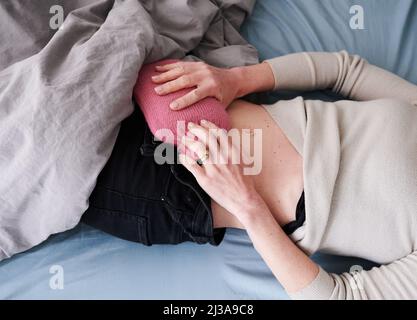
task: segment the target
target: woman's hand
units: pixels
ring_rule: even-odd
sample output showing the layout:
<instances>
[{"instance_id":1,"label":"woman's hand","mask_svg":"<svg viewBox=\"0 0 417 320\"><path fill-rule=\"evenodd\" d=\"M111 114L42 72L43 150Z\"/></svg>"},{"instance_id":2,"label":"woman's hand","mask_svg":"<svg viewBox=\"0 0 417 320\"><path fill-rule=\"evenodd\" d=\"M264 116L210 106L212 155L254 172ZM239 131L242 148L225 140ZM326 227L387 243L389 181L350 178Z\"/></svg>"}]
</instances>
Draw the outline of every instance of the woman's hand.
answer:
<instances>
[{"instance_id":1,"label":"woman's hand","mask_svg":"<svg viewBox=\"0 0 417 320\"><path fill-rule=\"evenodd\" d=\"M202 164L200 165L188 155L184 154L180 154L180 161L195 177L200 186L204 189L211 198L228 211L238 218L243 225L251 219L251 215L264 206L266 205L255 189L253 181L250 176L244 175L243 169L241 163L241 153L238 146L234 145L229 140L226 130L220 129L210 122L203 120L200 125L190 123L188 129L193 137L189 135L185 136L182 141L182 146L196 154ZM198 141L193 138L198 137Z\"/></svg>"},{"instance_id":2,"label":"woman's hand","mask_svg":"<svg viewBox=\"0 0 417 320\"><path fill-rule=\"evenodd\" d=\"M159 66L155 69L162 73L152 78L153 83L162 84L155 88L156 94L165 95L182 89L195 87L196 88L184 96L172 102L170 107L175 110L179 110L189 106L207 97L215 97L226 107L234 100L238 97L238 92L239 74L236 69L223 69L214 67L202 62L176 62L176 63Z\"/></svg>"},{"instance_id":3,"label":"woman's hand","mask_svg":"<svg viewBox=\"0 0 417 320\"><path fill-rule=\"evenodd\" d=\"M239 219L245 228L255 247L276 277L288 292L297 292L304 288L316 278L319 271L318 266L303 252L297 247L283 231L275 219L264 201L256 191L250 176L244 176L241 165L235 164L239 150L225 138L226 131L202 120L201 125L191 124L189 131L200 140L184 136L183 144L192 151L203 161L201 166L189 156L181 154L180 161L196 178L201 187L206 191L211 198Z\"/></svg>"},{"instance_id":4,"label":"woman's hand","mask_svg":"<svg viewBox=\"0 0 417 320\"><path fill-rule=\"evenodd\" d=\"M234 100L250 93L268 91L273 89L275 85L275 78L269 63L262 63L251 66L239 67L228 69L217 68L202 62L177 62L175 63L155 67L160 74L152 78L153 82L159 84L155 89L158 94L163 95L178 91L187 88L196 88L184 96L172 102L170 106L173 110L179 110L187 107L207 97L212 97L216 98L226 107Z\"/></svg>"},{"instance_id":5,"label":"woman's hand","mask_svg":"<svg viewBox=\"0 0 417 320\"><path fill-rule=\"evenodd\" d=\"M201 187L206 191L211 198L239 219L245 228L255 247L280 283L290 293L299 292L314 280L319 272L319 268L306 254L297 247L283 231L273 216L265 202L256 191L252 179L244 175L241 165L233 164L240 154L238 148L227 139L227 132L206 121L202 121L201 125L191 124L189 131L200 140L184 136L183 144L197 155L203 161L201 166L189 156L181 154L180 161L196 178Z\"/></svg>"}]
</instances>

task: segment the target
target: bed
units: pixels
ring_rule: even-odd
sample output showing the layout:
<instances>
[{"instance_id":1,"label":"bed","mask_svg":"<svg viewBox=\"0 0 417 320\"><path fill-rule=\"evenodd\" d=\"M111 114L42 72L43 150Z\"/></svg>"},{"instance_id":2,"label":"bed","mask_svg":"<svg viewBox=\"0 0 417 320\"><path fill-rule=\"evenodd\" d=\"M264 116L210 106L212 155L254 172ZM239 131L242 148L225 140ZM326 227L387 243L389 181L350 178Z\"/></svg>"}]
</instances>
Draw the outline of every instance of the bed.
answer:
<instances>
[{"instance_id":1,"label":"bed","mask_svg":"<svg viewBox=\"0 0 417 320\"><path fill-rule=\"evenodd\" d=\"M157 246L147 247L115 238L80 223L75 229L54 236L39 246L0 263L0 299L288 299L287 295L258 255L244 231L229 229L221 246L217 248L186 243L176 246ZM243 26L242 32L246 39L258 48L262 59L299 51L336 51L344 49L361 55L373 63L392 71L417 84L417 68L411 68L417 59L417 44L413 30L417 30L417 2L410 0L363 0L351 1L313 0L258 0L252 15ZM339 273L357 267L370 268L374 264L360 259L316 254L313 259L328 271ZM354 30L350 28L351 8L354 4L364 7L364 30ZM312 98L332 99L337 98L326 93L313 93ZM58 273L62 276L62 285L56 286L53 282ZM278 99L280 95L272 95L265 97L271 101Z\"/></svg>"}]
</instances>

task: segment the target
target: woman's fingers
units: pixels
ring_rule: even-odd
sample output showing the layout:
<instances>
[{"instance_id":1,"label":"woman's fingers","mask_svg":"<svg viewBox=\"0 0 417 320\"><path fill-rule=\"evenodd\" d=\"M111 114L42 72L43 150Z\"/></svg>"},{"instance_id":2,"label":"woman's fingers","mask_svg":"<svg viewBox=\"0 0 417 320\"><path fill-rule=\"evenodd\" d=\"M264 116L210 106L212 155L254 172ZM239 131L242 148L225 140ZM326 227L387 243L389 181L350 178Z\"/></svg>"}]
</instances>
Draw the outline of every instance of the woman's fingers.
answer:
<instances>
[{"instance_id":1,"label":"woman's fingers","mask_svg":"<svg viewBox=\"0 0 417 320\"><path fill-rule=\"evenodd\" d=\"M200 66L204 63L200 62L178 61L170 64L156 66L155 69L158 72L166 73L167 72L174 69L181 69L185 71L183 72L192 72L202 67Z\"/></svg>"},{"instance_id":2,"label":"woman's fingers","mask_svg":"<svg viewBox=\"0 0 417 320\"><path fill-rule=\"evenodd\" d=\"M201 126L209 130L210 129L215 129L222 130L213 123L207 120L201 120L200 123Z\"/></svg>"},{"instance_id":3,"label":"woman's fingers","mask_svg":"<svg viewBox=\"0 0 417 320\"><path fill-rule=\"evenodd\" d=\"M219 164L225 164L229 163L232 153L234 158L237 155L233 153L233 148L231 142L229 141L229 137L228 133L226 129L219 128L211 122L206 120L201 120L200 125L205 128L211 132L213 136L214 134L219 146L219 151L216 158Z\"/></svg>"},{"instance_id":4,"label":"woman's fingers","mask_svg":"<svg viewBox=\"0 0 417 320\"><path fill-rule=\"evenodd\" d=\"M212 92L210 87L206 82L201 82L204 77L202 74L196 73L192 75L192 82L198 87L185 95L173 101L170 105L171 109L176 110L180 110L190 106L207 97L212 96Z\"/></svg>"},{"instance_id":5,"label":"woman's fingers","mask_svg":"<svg viewBox=\"0 0 417 320\"><path fill-rule=\"evenodd\" d=\"M179 66L169 70L169 71L156 75L152 77L152 81L155 83L160 84L173 80L174 80L185 74L185 69L183 66Z\"/></svg>"},{"instance_id":6,"label":"woman's fingers","mask_svg":"<svg viewBox=\"0 0 417 320\"><path fill-rule=\"evenodd\" d=\"M176 110L180 110L190 106L207 97L213 97L224 103L230 102L228 97L224 97L223 91L226 89L220 84L224 83L223 78L228 79L227 75L228 71L215 68L208 65L202 62L181 62L183 61L155 67L161 73L152 77L152 81L158 85L155 89L156 93L160 95L166 95L184 89L195 87L195 89L182 97L178 98L170 104L171 109Z\"/></svg>"},{"instance_id":7,"label":"woman's fingers","mask_svg":"<svg viewBox=\"0 0 417 320\"><path fill-rule=\"evenodd\" d=\"M179 157L179 159L181 163L187 170L191 172L196 179L197 179L201 178L204 174L204 168L197 163L197 162L187 155L185 154L180 154Z\"/></svg>"},{"instance_id":8,"label":"woman's fingers","mask_svg":"<svg viewBox=\"0 0 417 320\"><path fill-rule=\"evenodd\" d=\"M182 89L190 88L195 86L196 84L192 75L183 75L176 79L165 83L159 86L155 87L155 89L156 93L160 95L164 95L178 91Z\"/></svg>"},{"instance_id":9,"label":"woman's fingers","mask_svg":"<svg viewBox=\"0 0 417 320\"><path fill-rule=\"evenodd\" d=\"M160 72L165 72L175 68L177 68L183 65L183 62L175 62L170 64L160 65L156 66L155 69Z\"/></svg>"},{"instance_id":10,"label":"woman's fingers","mask_svg":"<svg viewBox=\"0 0 417 320\"><path fill-rule=\"evenodd\" d=\"M196 88L185 95L175 100L170 104L170 108L174 110L180 110L190 106L203 99L207 97L208 95L201 89L203 88Z\"/></svg>"},{"instance_id":11,"label":"woman's fingers","mask_svg":"<svg viewBox=\"0 0 417 320\"><path fill-rule=\"evenodd\" d=\"M204 143L209 152L212 159L212 160L217 159L217 156L219 152L219 148L218 143L216 132L219 129L215 126L210 129L204 127L190 122L189 124L188 122L188 130L202 142Z\"/></svg>"},{"instance_id":12,"label":"woman's fingers","mask_svg":"<svg viewBox=\"0 0 417 320\"><path fill-rule=\"evenodd\" d=\"M205 143L199 140L195 140L187 136L183 136L182 142L186 147L188 149L194 153L197 157L198 159L204 161L202 162L207 162L207 161L210 157Z\"/></svg>"},{"instance_id":13,"label":"woman's fingers","mask_svg":"<svg viewBox=\"0 0 417 320\"><path fill-rule=\"evenodd\" d=\"M210 159L210 164L222 165L231 164L240 164L241 159L240 156L240 145L234 145L233 136L231 140L227 131L227 130L219 128L214 124L206 120L202 120L199 125L191 123L188 124L188 128L189 132L199 139L199 142L203 143L205 148L208 150ZM201 156L201 150L199 154L197 151L198 156ZM237 140L240 142L240 135ZM203 146L198 147L203 149Z\"/></svg>"}]
</instances>

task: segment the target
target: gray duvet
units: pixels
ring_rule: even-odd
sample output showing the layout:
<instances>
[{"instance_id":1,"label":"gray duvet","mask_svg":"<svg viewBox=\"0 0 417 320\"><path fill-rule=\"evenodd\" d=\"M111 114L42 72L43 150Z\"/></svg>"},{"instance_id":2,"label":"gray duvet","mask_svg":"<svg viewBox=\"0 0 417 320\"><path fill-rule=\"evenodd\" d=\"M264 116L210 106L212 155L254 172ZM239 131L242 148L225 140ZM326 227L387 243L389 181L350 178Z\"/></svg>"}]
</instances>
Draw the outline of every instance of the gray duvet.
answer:
<instances>
[{"instance_id":1,"label":"gray duvet","mask_svg":"<svg viewBox=\"0 0 417 320\"><path fill-rule=\"evenodd\" d=\"M75 227L88 206L88 198L95 185L96 179L109 157L118 133L120 122L132 112L132 90L140 67L144 63L170 57L181 58L190 53L218 66L230 66L256 63L258 59L256 50L242 39L238 30L244 18L251 10L255 0L20 0L0 1L0 105L0 260L35 246L51 235ZM60 5L64 9L65 21L58 31L50 28L50 7Z\"/></svg>"}]
</instances>

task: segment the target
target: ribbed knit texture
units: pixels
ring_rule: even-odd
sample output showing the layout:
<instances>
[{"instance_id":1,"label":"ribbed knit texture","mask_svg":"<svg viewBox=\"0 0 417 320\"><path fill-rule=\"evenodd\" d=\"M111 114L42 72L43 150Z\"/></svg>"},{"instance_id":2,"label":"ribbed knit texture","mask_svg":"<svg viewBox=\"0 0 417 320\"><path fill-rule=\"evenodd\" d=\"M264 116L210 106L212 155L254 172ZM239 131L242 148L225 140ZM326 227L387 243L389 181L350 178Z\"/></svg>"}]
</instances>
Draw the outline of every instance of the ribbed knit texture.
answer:
<instances>
[{"instance_id":1,"label":"ribbed knit texture","mask_svg":"<svg viewBox=\"0 0 417 320\"><path fill-rule=\"evenodd\" d=\"M152 82L152 76L159 74L154 68L158 65L164 65L178 61L170 59L161 61L143 66L139 74L138 80L134 89L134 96L143 113L151 132L161 141L177 144L177 139L181 137L184 133L184 129L188 122L199 123L202 119L207 120L215 124L220 128L229 129L229 117L223 105L216 98L206 98L187 108L177 111L172 110L169 106L171 102L193 90L194 88L185 89L163 96L157 94L154 89L158 85ZM171 142L170 136L175 139ZM172 135L166 133L171 131Z\"/></svg>"}]
</instances>

